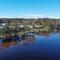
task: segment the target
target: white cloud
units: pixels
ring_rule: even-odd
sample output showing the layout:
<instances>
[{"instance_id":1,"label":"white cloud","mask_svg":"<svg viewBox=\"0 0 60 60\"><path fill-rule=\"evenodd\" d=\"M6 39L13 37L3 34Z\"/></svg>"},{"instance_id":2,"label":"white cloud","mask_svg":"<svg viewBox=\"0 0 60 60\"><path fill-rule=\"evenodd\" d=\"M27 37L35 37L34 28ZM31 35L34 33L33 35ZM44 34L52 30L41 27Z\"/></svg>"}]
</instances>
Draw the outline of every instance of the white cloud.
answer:
<instances>
[{"instance_id":1,"label":"white cloud","mask_svg":"<svg viewBox=\"0 0 60 60\"><path fill-rule=\"evenodd\" d=\"M49 16L37 14L21 14L18 16L0 16L0 18L36 18L34 19L41 18L56 18L56 19L60 18L60 16Z\"/></svg>"},{"instance_id":2,"label":"white cloud","mask_svg":"<svg viewBox=\"0 0 60 60\"><path fill-rule=\"evenodd\" d=\"M43 18L44 16L45 15L33 14L25 14L19 17L24 18Z\"/></svg>"},{"instance_id":3,"label":"white cloud","mask_svg":"<svg viewBox=\"0 0 60 60\"><path fill-rule=\"evenodd\" d=\"M60 18L59 16L49 16L37 14L24 14L19 17L24 18L56 18L56 19Z\"/></svg>"}]
</instances>

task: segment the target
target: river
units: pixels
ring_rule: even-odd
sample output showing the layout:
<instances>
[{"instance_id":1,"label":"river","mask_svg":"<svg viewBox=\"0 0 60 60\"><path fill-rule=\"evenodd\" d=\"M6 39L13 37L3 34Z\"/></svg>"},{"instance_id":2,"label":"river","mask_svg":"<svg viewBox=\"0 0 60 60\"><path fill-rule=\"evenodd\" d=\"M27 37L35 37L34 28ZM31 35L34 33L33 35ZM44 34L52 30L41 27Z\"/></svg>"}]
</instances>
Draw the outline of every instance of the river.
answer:
<instances>
[{"instance_id":1,"label":"river","mask_svg":"<svg viewBox=\"0 0 60 60\"><path fill-rule=\"evenodd\" d=\"M60 32L53 32L51 33L47 33L33 34L35 35L31 36L31 38L29 37L27 37L23 40L19 40L21 41L17 40L7 41L2 42L2 40L0 40L0 60L60 60Z\"/></svg>"}]
</instances>

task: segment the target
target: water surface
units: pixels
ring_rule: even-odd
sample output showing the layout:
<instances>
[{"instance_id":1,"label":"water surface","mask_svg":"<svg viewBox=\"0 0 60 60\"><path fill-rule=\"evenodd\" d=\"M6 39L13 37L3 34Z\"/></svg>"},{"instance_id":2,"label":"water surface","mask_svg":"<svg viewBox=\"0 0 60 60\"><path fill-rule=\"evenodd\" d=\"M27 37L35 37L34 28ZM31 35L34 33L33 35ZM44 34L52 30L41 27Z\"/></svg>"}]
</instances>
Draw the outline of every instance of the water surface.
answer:
<instances>
[{"instance_id":1,"label":"water surface","mask_svg":"<svg viewBox=\"0 0 60 60\"><path fill-rule=\"evenodd\" d=\"M51 33L43 33L35 34L31 37L27 37L23 40L20 40L19 42L19 40L5 41L0 40L0 60L60 60L60 33L58 32L53 32Z\"/></svg>"}]
</instances>

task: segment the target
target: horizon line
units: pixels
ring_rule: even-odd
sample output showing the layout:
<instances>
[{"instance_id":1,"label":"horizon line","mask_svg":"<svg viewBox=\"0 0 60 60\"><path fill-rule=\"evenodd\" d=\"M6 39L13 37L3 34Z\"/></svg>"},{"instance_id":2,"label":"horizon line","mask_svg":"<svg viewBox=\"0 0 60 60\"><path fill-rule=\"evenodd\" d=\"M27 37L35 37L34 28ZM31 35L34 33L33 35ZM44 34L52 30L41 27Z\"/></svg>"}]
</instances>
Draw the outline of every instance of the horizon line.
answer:
<instances>
[{"instance_id":1,"label":"horizon line","mask_svg":"<svg viewBox=\"0 0 60 60\"><path fill-rule=\"evenodd\" d=\"M1 16L0 14L0 18L22 18L29 19L34 18L32 19L44 18L56 19L60 19L60 16L51 16L47 15L35 14L25 13L27 14L21 14L17 16Z\"/></svg>"}]
</instances>

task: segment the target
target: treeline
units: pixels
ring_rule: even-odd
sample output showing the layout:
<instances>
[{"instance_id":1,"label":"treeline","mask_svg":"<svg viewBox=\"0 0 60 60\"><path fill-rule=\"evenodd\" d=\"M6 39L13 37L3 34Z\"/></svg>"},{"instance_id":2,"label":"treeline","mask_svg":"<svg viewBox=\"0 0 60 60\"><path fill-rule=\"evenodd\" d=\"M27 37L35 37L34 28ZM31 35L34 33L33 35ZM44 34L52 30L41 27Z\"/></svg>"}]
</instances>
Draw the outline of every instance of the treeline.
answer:
<instances>
[{"instance_id":1,"label":"treeline","mask_svg":"<svg viewBox=\"0 0 60 60\"><path fill-rule=\"evenodd\" d=\"M27 18L0 18L0 23L6 22L9 21L7 22L14 21L19 21L17 20L22 21L60 21L60 19L56 19L48 18L39 18L35 19L33 18L27 19L29 18L25 19Z\"/></svg>"},{"instance_id":2,"label":"treeline","mask_svg":"<svg viewBox=\"0 0 60 60\"><path fill-rule=\"evenodd\" d=\"M18 24L16 23L22 24L26 24L24 25L29 24L31 25L36 24L46 24L44 23L49 24L51 24L49 23L54 24L60 22L60 19L56 19L48 18L39 18L35 19L33 18L29 19L21 18L0 18L0 25L1 23L5 23L10 24L8 23L13 24Z\"/></svg>"}]
</instances>

